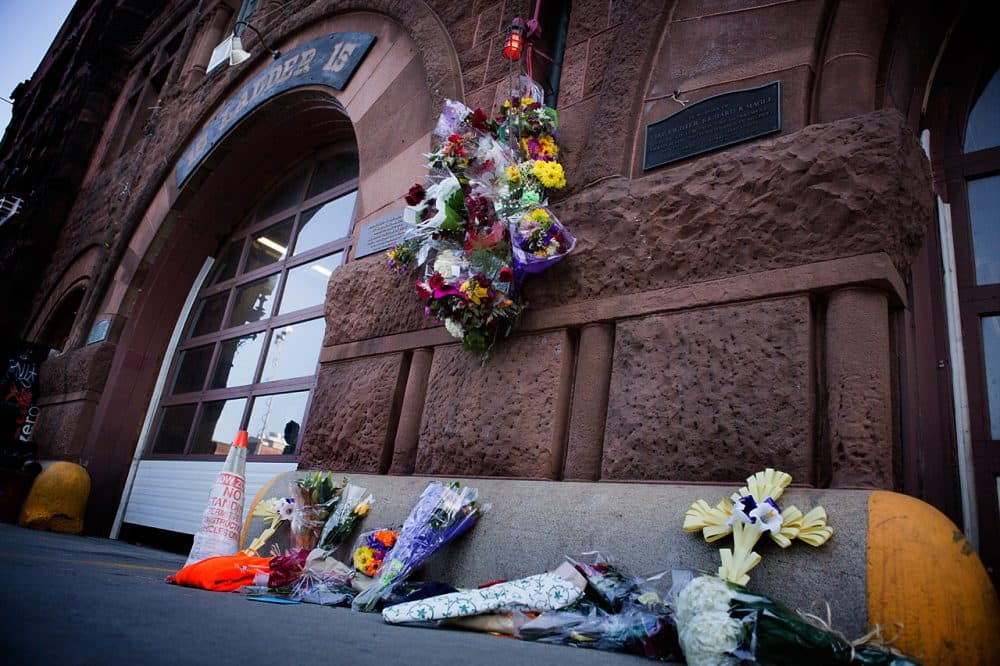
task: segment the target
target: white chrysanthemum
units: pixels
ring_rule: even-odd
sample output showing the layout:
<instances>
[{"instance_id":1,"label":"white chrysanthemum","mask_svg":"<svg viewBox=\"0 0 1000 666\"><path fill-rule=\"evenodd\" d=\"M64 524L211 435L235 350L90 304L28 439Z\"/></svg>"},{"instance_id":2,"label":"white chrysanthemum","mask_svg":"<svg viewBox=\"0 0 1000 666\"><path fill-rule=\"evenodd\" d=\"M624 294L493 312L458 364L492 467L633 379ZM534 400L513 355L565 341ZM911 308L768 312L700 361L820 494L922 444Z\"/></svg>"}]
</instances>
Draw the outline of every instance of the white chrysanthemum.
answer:
<instances>
[{"instance_id":1,"label":"white chrysanthemum","mask_svg":"<svg viewBox=\"0 0 1000 666\"><path fill-rule=\"evenodd\" d=\"M685 586L678 595L676 605L678 626L682 626L688 623L695 615L706 612L721 612L728 613L733 595L732 591L726 582L716 576L699 576Z\"/></svg>"},{"instance_id":2,"label":"white chrysanthemum","mask_svg":"<svg viewBox=\"0 0 1000 666\"><path fill-rule=\"evenodd\" d=\"M279 500L278 514L281 521L291 520L294 514L295 502L293 498L287 497Z\"/></svg>"},{"instance_id":3,"label":"white chrysanthemum","mask_svg":"<svg viewBox=\"0 0 1000 666\"><path fill-rule=\"evenodd\" d=\"M458 339L462 338L464 333L460 324L452 319L448 318L444 320L444 326L449 333L454 337Z\"/></svg>"},{"instance_id":4,"label":"white chrysanthemum","mask_svg":"<svg viewBox=\"0 0 1000 666\"><path fill-rule=\"evenodd\" d=\"M729 654L738 647L741 625L739 621L730 617L727 611L707 611L697 614L688 621L678 627L679 642L689 666L735 666L740 661Z\"/></svg>"},{"instance_id":5,"label":"white chrysanthemum","mask_svg":"<svg viewBox=\"0 0 1000 666\"><path fill-rule=\"evenodd\" d=\"M443 250L438 255L435 260L433 268L435 272L439 273L447 280L455 278L462 274L467 266L467 262L464 259L463 255L452 250Z\"/></svg>"}]
</instances>

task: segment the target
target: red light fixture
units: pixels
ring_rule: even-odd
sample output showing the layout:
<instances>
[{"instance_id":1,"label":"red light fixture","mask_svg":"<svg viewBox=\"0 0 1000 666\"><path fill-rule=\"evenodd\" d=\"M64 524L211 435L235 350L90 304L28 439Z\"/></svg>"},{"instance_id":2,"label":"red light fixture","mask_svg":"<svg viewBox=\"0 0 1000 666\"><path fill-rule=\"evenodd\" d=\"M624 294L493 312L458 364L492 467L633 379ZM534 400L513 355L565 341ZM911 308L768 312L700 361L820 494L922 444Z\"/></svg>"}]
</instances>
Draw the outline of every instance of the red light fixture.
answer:
<instances>
[{"instance_id":1,"label":"red light fixture","mask_svg":"<svg viewBox=\"0 0 1000 666\"><path fill-rule=\"evenodd\" d=\"M506 59L516 61L520 58L524 46L525 36L525 25L521 19L515 17L509 29L504 43L503 54Z\"/></svg>"}]
</instances>

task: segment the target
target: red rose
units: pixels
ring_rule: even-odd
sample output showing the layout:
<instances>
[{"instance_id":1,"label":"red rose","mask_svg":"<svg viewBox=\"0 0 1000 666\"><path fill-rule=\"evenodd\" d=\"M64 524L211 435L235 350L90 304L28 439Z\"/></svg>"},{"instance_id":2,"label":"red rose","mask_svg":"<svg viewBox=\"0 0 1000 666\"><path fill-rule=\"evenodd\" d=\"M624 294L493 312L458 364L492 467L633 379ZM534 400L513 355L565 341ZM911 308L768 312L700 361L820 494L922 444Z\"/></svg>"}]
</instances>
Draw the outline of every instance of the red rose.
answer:
<instances>
[{"instance_id":1,"label":"red rose","mask_svg":"<svg viewBox=\"0 0 1000 666\"><path fill-rule=\"evenodd\" d=\"M508 283L512 281L514 276L513 270L509 266L504 266L500 271L498 278L500 282Z\"/></svg>"},{"instance_id":2,"label":"red rose","mask_svg":"<svg viewBox=\"0 0 1000 666\"><path fill-rule=\"evenodd\" d=\"M423 200L426 194L424 187L420 183L416 183L410 188L408 193L405 197L407 204L411 206L415 206Z\"/></svg>"},{"instance_id":3,"label":"red rose","mask_svg":"<svg viewBox=\"0 0 1000 666\"><path fill-rule=\"evenodd\" d=\"M442 275L436 272L429 278L428 284L431 289L439 289L445 285L445 281Z\"/></svg>"},{"instance_id":4,"label":"red rose","mask_svg":"<svg viewBox=\"0 0 1000 666\"><path fill-rule=\"evenodd\" d=\"M488 129L486 124L488 119L487 114L478 108L471 114L470 124L472 127L481 131L487 131Z\"/></svg>"},{"instance_id":5,"label":"red rose","mask_svg":"<svg viewBox=\"0 0 1000 666\"><path fill-rule=\"evenodd\" d=\"M419 298L426 300L430 298L433 294L433 290L429 286L428 284L420 281L416 281L415 286L416 292Z\"/></svg>"}]
</instances>

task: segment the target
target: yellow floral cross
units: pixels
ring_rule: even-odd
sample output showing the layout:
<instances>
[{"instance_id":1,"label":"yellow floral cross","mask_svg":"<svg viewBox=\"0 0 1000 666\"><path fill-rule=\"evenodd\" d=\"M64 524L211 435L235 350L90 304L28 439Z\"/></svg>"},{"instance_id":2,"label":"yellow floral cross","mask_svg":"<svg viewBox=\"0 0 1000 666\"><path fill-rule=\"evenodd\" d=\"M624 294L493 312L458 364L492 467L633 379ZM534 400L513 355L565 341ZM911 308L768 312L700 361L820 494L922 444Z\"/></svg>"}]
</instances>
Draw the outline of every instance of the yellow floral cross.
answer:
<instances>
[{"instance_id":1,"label":"yellow floral cross","mask_svg":"<svg viewBox=\"0 0 1000 666\"><path fill-rule=\"evenodd\" d=\"M793 505L779 509L776 503L793 478L787 473L768 468L749 477L745 486L712 508L705 500L697 500L686 512L683 527L685 532L701 531L706 542L712 543L733 533L733 549L720 548L721 564L718 574L721 578L745 586L749 580L748 572L761 561L761 556L752 550L766 531L778 546L785 549L796 539L815 547L822 545L833 535L833 529L827 525L827 514L820 505L804 514Z\"/></svg>"}]
</instances>

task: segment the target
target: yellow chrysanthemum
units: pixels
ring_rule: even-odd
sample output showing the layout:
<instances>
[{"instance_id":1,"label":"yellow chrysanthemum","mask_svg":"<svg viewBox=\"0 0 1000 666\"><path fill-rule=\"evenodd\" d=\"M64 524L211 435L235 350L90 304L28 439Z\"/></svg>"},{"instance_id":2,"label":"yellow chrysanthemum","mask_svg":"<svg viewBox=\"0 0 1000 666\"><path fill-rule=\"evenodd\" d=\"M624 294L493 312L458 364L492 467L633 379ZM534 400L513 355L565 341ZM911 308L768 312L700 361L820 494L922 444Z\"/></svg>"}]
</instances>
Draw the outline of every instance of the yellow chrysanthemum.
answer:
<instances>
[{"instance_id":1,"label":"yellow chrysanthemum","mask_svg":"<svg viewBox=\"0 0 1000 666\"><path fill-rule=\"evenodd\" d=\"M560 189L566 185L565 175L562 165L557 162L548 162L539 160L534 162L532 168L533 175L541 182L543 186L549 189Z\"/></svg>"},{"instance_id":2,"label":"yellow chrysanthemum","mask_svg":"<svg viewBox=\"0 0 1000 666\"><path fill-rule=\"evenodd\" d=\"M535 103L534 99L530 97L525 97L521 99L521 108L525 108Z\"/></svg>"},{"instance_id":3,"label":"yellow chrysanthemum","mask_svg":"<svg viewBox=\"0 0 1000 666\"><path fill-rule=\"evenodd\" d=\"M541 208L536 208L528 215L528 219L539 224L543 224L551 220L548 212Z\"/></svg>"},{"instance_id":4,"label":"yellow chrysanthemum","mask_svg":"<svg viewBox=\"0 0 1000 666\"><path fill-rule=\"evenodd\" d=\"M356 549L353 554L353 563L356 569L363 572L368 571L374 562L374 550L367 546L363 546Z\"/></svg>"},{"instance_id":5,"label":"yellow chrysanthemum","mask_svg":"<svg viewBox=\"0 0 1000 666\"><path fill-rule=\"evenodd\" d=\"M509 181L513 183L517 183L520 182L521 178L520 172L516 166L508 166L506 170L506 176Z\"/></svg>"},{"instance_id":6,"label":"yellow chrysanthemum","mask_svg":"<svg viewBox=\"0 0 1000 666\"><path fill-rule=\"evenodd\" d=\"M543 155L550 157L554 157L558 154L558 149L552 137L550 136L546 136L539 138L540 152Z\"/></svg>"}]
</instances>

